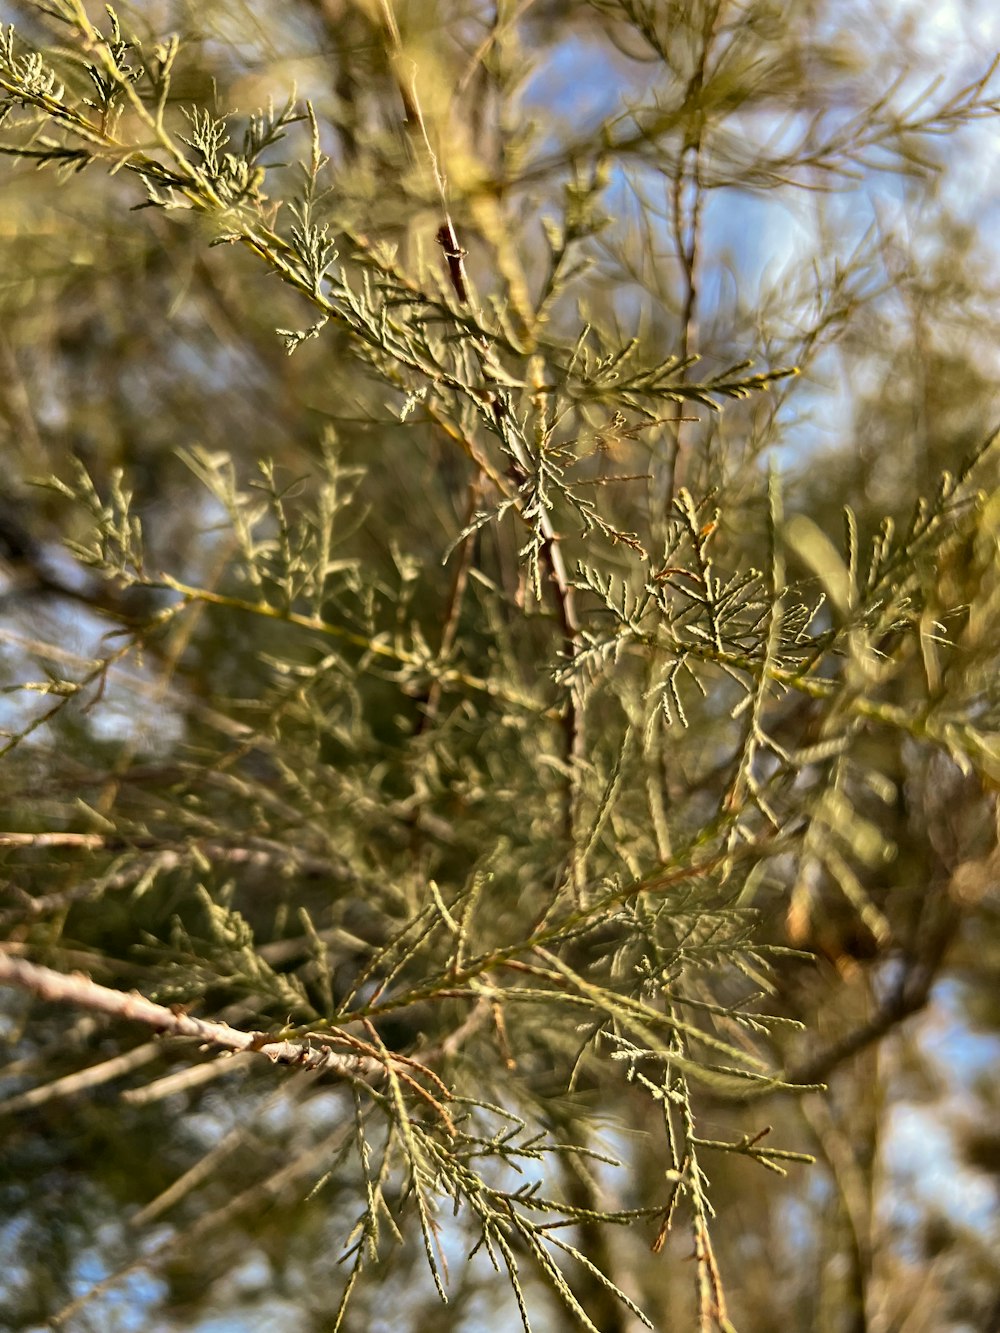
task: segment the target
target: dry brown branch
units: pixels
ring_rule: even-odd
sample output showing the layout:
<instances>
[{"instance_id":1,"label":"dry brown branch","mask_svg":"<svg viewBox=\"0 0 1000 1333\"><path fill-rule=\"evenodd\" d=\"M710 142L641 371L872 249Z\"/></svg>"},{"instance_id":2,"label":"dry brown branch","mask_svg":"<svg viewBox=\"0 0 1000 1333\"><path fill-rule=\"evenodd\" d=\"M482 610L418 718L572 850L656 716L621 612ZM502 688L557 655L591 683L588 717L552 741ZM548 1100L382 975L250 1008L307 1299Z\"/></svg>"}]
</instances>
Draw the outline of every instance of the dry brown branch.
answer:
<instances>
[{"instance_id":1,"label":"dry brown branch","mask_svg":"<svg viewBox=\"0 0 1000 1333\"><path fill-rule=\"evenodd\" d=\"M0 832L0 847L73 847L93 850L103 847L106 841L104 835L66 832Z\"/></svg>"},{"instance_id":2,"label":"dry brown branch","mask_svg":"<svg viewBox=\"0 0 1000 1333\"><path fill-rule=\"evenodd\" d=\"M243 1032L224 1023L201 1019L160 1005L135 992L126 993L103 986L82 973L66 974L13 956L5 950L0 950L0 985L21 989L43 1000L146 1025L166 1036L190 1038L223 1051L260 1053L273 1063L327 1072L349 1079L377 1077L384 1073L384 1062L362 1055L344 1055L334 1051L329 1044L275 1039L265 1032Z\"/></svg>"}]
</instances>

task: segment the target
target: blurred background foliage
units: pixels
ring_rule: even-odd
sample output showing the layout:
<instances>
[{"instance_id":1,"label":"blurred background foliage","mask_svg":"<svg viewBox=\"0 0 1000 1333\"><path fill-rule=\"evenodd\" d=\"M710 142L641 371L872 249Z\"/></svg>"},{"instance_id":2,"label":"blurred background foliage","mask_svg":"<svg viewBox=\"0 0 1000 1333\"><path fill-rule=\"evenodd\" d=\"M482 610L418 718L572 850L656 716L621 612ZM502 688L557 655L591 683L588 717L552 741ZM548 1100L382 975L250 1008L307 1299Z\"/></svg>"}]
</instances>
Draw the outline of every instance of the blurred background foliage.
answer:
<instances>
[{"instance_id":1,"label":"blurred background foliage","mask_svg":"<svg viewBox=\"0 0 1000 1333\"><path fill-rule=\"evenodd\" d=\"M991 6L866 0L398 0L399 55L379 4L342 0L148 2L116 10L136 69L179 34L165 121L197 141L188 113L234 114L232 150L251 111L309 99L325 158L314 205L355 287L367 278L430 343L429 361L481 355L437 242L441 191L405 128L401 89L415 88L474 290L474 313L500 349L480 388L395 372L335 318L288 356L280 330L308 331L317 312L246 243L246 209L287 238L306 187L311 125L291 120L233 213L151 206L133 165L107 141L84 170L25 157L45 144L8 72L0 205L0 657L2 933L12 953L246 1028L311 1030L396 983L405 1000L374 1017L386 1049L429 1059L451 1088L525 1118L523 1176L569 1208L564 1236L662 1329L999 1330L1000 924L996 843L998 501L989 451L957 499L938 485L987 442L997 419L996 18ZM3 991L0 1325L12 1329L473 1329L518 1326L518 1307L460 1215L437 1235L450 1304L435 1293L405 1171L385 1165L381 1226L345 1314L338 1313L365 1204L350 1086L156 1040L134 1026ZM612 1055L622 1013L573 1011L549 962L534 1004L446 993L443 946L405 935L428 918L431 880L452 908L476 901L471 953L501 950L575 903L620 899L559 940L561 961L617 995L702 1005L706 1031L819 1092L766 1089L747 1103L725 1078L663 1083L659 1100ZM659 631L629 616L629 599L693 587L709 540L715 570L764 570L763 606L783 606L782 569L817 613L795 659L833 684L828 692L758 689L764 667L658 675ZM540 597L531 592L528 531L496 488L537 496L482 400L508 375L507 419L564 471L552 510L567 570L591 568L568 603L539 527ZM42 49L72 98L89 97L79 14L110 32L100 5L2 3L19 51ZM842 581L852 541L863 571L887 514L898 524L896 564L863 625ZM534 1329L576 1327L572 1311L519 1232L513 1247ZM641 1326L585 1263L565 1277L601 1333ZM156 153L148 128L128 104L102 124L136 151ZM740 1151L762 1144L817 1156L779 1176ZM142 561L112 551L118 521L142 525ZM715 857L710 872L660 892L657 877ZM589 533L562 484L594 502L604 525ZM318 582L292 556L323 533ZM738 1145L693 1165L676 1143ZM390 1113L368 1146L389 1164ZM939 525L907 527L921 495ZM495 1184L505 1170L494 1143L481 1170ZM618 1159L618 1167L555 1148L570 1143ZM760 706L771 746L746 724Z\"/></svg>"}]
</instances>

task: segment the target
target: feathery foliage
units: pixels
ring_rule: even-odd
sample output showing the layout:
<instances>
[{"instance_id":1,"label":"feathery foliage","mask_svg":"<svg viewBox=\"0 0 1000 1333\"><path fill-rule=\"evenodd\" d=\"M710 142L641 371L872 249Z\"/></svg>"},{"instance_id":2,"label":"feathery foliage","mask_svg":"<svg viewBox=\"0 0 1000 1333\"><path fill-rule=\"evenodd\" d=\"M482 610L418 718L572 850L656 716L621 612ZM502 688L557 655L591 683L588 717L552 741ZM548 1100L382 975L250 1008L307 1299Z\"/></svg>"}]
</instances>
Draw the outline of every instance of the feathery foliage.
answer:
<instances>
[{"instance_id":1,"label":"feathery foliage","mask_svg":"<svg viewBox=\"0 0 1000 1333\"><path fill-rule=\"evenodd\" d=\"M807 1172L815 1151L792 1119L771 1147L759 1106L782 1100L814 1107L829 1075L923 1005L995 862L995 837L961 836L925 885L905 858L903 803L916 788L954 792L989 828L1000 767L996 447L987 416L955 430L922 494L897 486L883 515L829 463L821 503L787 462L837 349L859 360L864 325L898 295L896 241L880 230L767 294L705 297L707 212L719 197L838 188L876 171L929 182L934 142L996 112L992 65L954 88L913 90L906 72L874 94L809 22L773 5L602 3L514 8L308 5L255 16L261 51L272 54L304 24L324 25L334 89L307 68L304 97L275 85L262 111L228 110L234 86L267 83L224 42L253 6L209 6L200 51L142 14L47 0L0 40L0 144L11 180L86 198L137 256L86 256L84 285L149 280L121 320L122 412L109 399L29 467L34 505L68 536L58 560L23 542L39 624L9 643L3 749L9 822L0 978L25 996L10 1012L15 1080L0 1113L47 1117L23 1170L81 1170L75 1152L107 1159L58 1229L68 1251L93 1244L98 1215L115 1219L95 1283L74 1258L33 1311L14 1274L3 1285L12 1326L72 1322L143 1267L174 1312L226 1297L222 1276L245 1235L281 1270L295 1267L287 1232L326 1257L308 1316L325 1329L370 1326L372 1310L421 1280L470 1328L472 1301L500 1301L478 1258L505 1276L524 1328L733 1327L713 1181L734 1155L778 1175ZM561 141L528 125L519 72L531 23L540 42L565 23L652 78L648 91ZM816 953L848 980L867 956L872 1012L832 1029L797 980ZM134 1195L126 1162L153 1137L160 1162ZM57 440L57 410L36 399L32 428ZM59 1120L68 1097L91 1102L81 1131ZM36 302L69 307L67 274ZM814 65L816 106L795 101ZM664 1250L655 1279L633 1257ZM28 1234L45 1234L44 1190Z\"/></svg>"}]
</instances>

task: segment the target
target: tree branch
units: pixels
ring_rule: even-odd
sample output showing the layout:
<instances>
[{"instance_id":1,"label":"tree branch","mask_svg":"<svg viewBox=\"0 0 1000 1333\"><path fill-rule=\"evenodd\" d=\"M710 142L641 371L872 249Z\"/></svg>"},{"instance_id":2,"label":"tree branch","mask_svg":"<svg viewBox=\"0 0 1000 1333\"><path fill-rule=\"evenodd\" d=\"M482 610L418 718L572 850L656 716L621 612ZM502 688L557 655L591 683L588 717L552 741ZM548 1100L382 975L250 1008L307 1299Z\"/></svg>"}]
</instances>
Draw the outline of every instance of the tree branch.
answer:
<instances>
[{"instance_id":1,"label":"tree branch","mask_svg":"<svg viewBox=\"0 0 1000 1333\"><path fill-rule=\"evenodd\" d=\"M101 985L82 973L66 974L13 956L0 948L0 985L26 991L39 999L146 1025L167 1036L191 1038L224 1051L260 1053L273 1063L327 1072L348 1079L369 1079L385 1074L385 1062L362 1054L343 1055L330 1046L307 1041L275 1040L263 1031L245 1032L220 1022L201 1019L158 1004L135 992L123 992Z\"/></svg>"}]
</instances>

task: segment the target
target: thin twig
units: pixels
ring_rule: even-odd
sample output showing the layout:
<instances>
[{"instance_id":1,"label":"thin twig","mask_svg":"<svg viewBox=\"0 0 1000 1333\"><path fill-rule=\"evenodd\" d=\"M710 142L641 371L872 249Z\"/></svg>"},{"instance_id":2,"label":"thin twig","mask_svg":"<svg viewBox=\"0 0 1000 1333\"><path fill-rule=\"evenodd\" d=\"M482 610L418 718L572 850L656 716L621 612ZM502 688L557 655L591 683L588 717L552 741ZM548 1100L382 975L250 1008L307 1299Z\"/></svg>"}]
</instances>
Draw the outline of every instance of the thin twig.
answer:
<instances>
[{"instance_id":1,"label":"thin twig","mask_svg":"<svg viewBox=\"0 0 1000 1333\"><path fill-rule=\"evenodd\" d=\"M443 664L449 659L456 642L462 607L472 562L476 534L469 532L462 541L456 554L454 570L439 648L439 661ZM436 721L445 686L438 674L431 681L425 697L423 709L416 730L417 737L422 734ZM467 510L463 526L467 529L471 527L481 500L483 480L481 472L470 482Z\"/></svg>"},{"instance_id":2,"label":"thin twig","mask_svg":"<svg viewBox=\"0 0 1000 1333\"><path fill-rule=\"evenodd\" d=\"M702 217L705 189L702 177L702 158L704 142L704 118L700 104L703 95L708 63L723 7L722 0L716 0L707 13L698 58L683 99L687 114L684 143L671 184L671 223L676 254L681 267L682 294L679 356L683 365L698 355L698 310ZM673 430L664 464L663 510L668 513L677 487L678 470L687 441L683 403L679 398L673 406Z\"/></svg>"}]
</instances>

